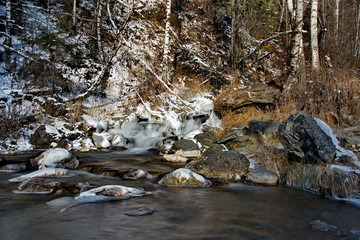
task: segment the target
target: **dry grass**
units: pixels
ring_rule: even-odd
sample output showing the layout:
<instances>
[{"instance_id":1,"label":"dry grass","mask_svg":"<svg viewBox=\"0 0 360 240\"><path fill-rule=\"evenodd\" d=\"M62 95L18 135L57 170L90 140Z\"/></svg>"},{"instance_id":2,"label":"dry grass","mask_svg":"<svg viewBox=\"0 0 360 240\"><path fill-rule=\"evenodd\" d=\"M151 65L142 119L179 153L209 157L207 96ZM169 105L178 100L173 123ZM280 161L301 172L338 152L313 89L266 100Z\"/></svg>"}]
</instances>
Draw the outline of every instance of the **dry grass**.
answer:
<instances>
[{"instance_id":1,"label":"dry grass","mask_svg":"<svg viewBox=\"0 0 360 240\"><path fill-rule=\"evenodd\" d=\"M237 125L242 124L248 125L249 121L255 119L261 119L266 113L256 107L252 106L253 107L246 107L242 108L240 113L238 113L230 111L223 114L224 117L222 119L221 126L224 130L225 129L231 128Z\"/></svg>"},{"instance_id":2,"label":"dry grass","mask_svg":"<svg viewBox=\"0 0 360 240\"><path fill-rule=\"evenodd\" d=\"M306 190L312 191L317 193L334 197L335 196L343 198L350 198L355 196L358 194L358 190L360 186L360 180L359 176L353 173L346 173L340 170L333 169L328 165L317 165L297 163L290 166L283 178L283 182L290 186Z\"/></svg>"}]
</instances>

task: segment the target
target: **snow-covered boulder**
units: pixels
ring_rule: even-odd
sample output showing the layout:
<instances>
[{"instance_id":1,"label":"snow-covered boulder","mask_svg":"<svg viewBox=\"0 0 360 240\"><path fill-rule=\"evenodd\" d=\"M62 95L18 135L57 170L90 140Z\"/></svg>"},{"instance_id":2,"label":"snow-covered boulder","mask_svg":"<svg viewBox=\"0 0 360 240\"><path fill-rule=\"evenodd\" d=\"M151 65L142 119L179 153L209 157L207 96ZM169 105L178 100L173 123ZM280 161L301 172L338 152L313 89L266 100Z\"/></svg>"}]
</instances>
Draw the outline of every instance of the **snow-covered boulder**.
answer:
<instances>
[{"instance_id":1,"label":"snow-covered boulder","mask_svg":"<svg viewBox=\"0 0 360 240\"><path fill-rule=\"evenodd\" d=\"M47 149L51 147L53 143L55 143L59 142L62 137L60 133L56 128L49 125L41 125L36 129L34 133L31 137L30 139L30 143L34 145L36 148L41 149Z\"/></svg>"},{"instance_id":2,"label":"snow-covered boulder","mask_svg":"<svg viewBox=\"0 0 360 240\"><path fill-rule=\"evenodd\" d=\"M122 186L120 185L107 185L96 188L80 193L80 195L75 198L75 199L79 200L83 198L93 198L98 196L111 197L116 198L125 199L133 197L139 197L151 194L150 192L147 192L141 189L134 188Z\"/></svg>"},{"instance_id":3,"label":"snow-covered boulder","mask_svg":"<svg viewBox=\"0 0 360 240\"><path fill-rule=\"evenodd\" d=\"M100 148L109 148L111 145L110 141L107 138L105 134L101 133L93 133L92 138L95 145L95 147Z\"/></svg>"},{"instance_id":4,"label":"snow-covered boulder","mask_svg":"<svg viewBox=\"0 0 360 240\"><path fill-rule=\"evenodd\" d=\"M44 168L30 173L9 179L9 182L22 182L28 179L35 178L58 177L63 176L71 176L71 174L67 171L69 170L58 168Z\"/></svg>"},{"instance_id":5,"label":"snow-covered boulder","mask_svg":"<svg viewBox=\"0 0 360 240\"><path fill-rule=\"evenodd\" d=\"M346 162L351 161L360 166L358 159L351 151L346 150L340 146L340 144L332 130L329 126L319 119L307 115L300 112L297 112L293 114L286 120L280 124L278 134L280 141L288 152L289 159L292 161L305 161L309 163L314 163L316 164L322 162L329 163L336 161L345 160Z\"/></svg>"},{"instance_id":6,"label":"snow-covered boulder","mask_svg":"<svg viewBox=\"0 0 360 240\"><path fill-rule=\"evenodd\" d=\"M126 179L134 180L137 179L146 178L150 178L153 176L146 171L141 169L136 169L138 170L132 170L124 174L123 178Z\"/></svg>"},{"instance_id":7,"label":"snow-covered boulder","mask_svg":"<svg viewBox=\"0 0 360 240\"><path fill-rule=\"evenodd\" d=\"M278 183L279 177L276 173L268 169L264 168L257 168L247 173L246 176L245 180L248 182L259 184L270 185L275 185Z\"/></svg>"},{"instance_id":8,"label":"snow-covered boulder","mask_svg":"<svg viewBox=\"0 0 360 240\"><path fill-rule=\"evenodd\" d=\"M61 148L56 148L54 149L50 149L44 152L39 156L34 159L31 160L32 165L36 168L42 169L43 168L65 168L74 169L79 166L79 161L69 152L65 149Z\"/></svg>"},{"instance_id":9,"label":"snow-covered boulder","mask_svg":"<svg viewBox=\"0 0 360 240\"><path fill-rule=\"evenodd\" d=\"M58 182L47 182L43 179L39 178L30 178L32 179L28 179L23 182L18 186L18 190L14 191L14 193L29 194L48 194L54 192L58 189L60 189L60 183Z\"/></svg>"},{"instance_id":10,"label":"snow-covered boulder","mask_svg":"<svg viewBox=\"0 0 360 240\"><path fill-rule=\"evenodd\" d=\"M112 143L111 144L116 147L126 147L127 141L127 140L122 134L118 134L117 136L116 134L112 140Z\"/></svg>"},{"instance_id":11,"label":"snow-covered boulder","mask_svg":"<svg viewBox=\"0 0 360 240\"><path fill-rule=\"evenodd\" d=\"M159 184L166 186L180 186L201 187L207 187L211 186L211 182L200 175L191 171L188 169L184 168L180 168L164 176L159 182Z\"/></svg>"}]
</instances>

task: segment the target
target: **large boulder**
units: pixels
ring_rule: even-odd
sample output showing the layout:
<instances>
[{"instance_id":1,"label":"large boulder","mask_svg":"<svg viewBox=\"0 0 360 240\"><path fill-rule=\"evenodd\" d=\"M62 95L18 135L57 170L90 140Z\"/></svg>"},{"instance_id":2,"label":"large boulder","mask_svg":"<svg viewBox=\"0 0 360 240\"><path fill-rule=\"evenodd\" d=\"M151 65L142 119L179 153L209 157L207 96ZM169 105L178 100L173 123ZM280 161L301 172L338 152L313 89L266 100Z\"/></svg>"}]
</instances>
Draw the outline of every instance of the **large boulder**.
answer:
<instances>
[{"instance_id":1,"label":"large boulder","mask_svg":"<svg viewBox=\"0 0 360 240\"><path fill-rule=\"evenodd\" d=\"M250 87L244 89L240 89L236 91L232 91L224 95L220 95L220 97L215 101L214 105L214 109L218 116L222 117L224 110L228 110L235 111L244 107L249 106L257 106L261 107L270 106L275 106L277 100L280 95L280 90L269 86L264 84L255 84Z\"/></svg>"},{"instance_id":2,"label":"large boulder","mask_svg":"<svg viewBox=\"0 0 360 240\"><path fill-rule=\"evenodd\" d=\"M279 125L278 136L281 142L287 151L289 160L298 162L303 161L316 164L322 162L329 163L346 158L359 162L353 153L342 148L339 143L331 128L322 121L300 112L297 112L293 114L286 120Z\"/></svg>"},{"instance_id":3,"label":"large boulder","mask_svg":"<svg viewBox=\"0 0 360 240\"><path fill-rule=\"evenodd\" d=\"M93 133L92 138L92 139L94 143L97 148L108 148L112 145L111 144L107 137L104 133Z\"/></svg>"},{"instance_id":4,"label":"large boulder","mask_svg":"<svg viewBox=\"0 0 360 240\"><path fill-rule=\"evenodd\" d=\"M222 151L208 156L194 163L190 163L185 167L204 176L207 178L213 178L221 180L226 182L240 180L241 178L248 170L250 163L247 157L239 151L232 150L230 151Z\"/></svg>"},{"instance_id":5,"label":"large boulder","mask_svg":"<svg viewBox=\"0 0 360 240\"><path fill-rule=\"evenodd\" d=\"M47 125L40 125L35 131L33 135L32 135L30 139L30 143L39 149L47 149L51 147L53 142L59 142L62 136L57 129L51 126Z\"/></svg>"},{"instance_id":6,"label":"large boulder","mask_svg":"<svg viewBox=\"0 0 360 240\"><path fill-rule=\"evenodd\" d=\"M201 156L201 152L199 147L194 141L186 139L183 139L176 141L172 146L170 150L171 153L185 157L199 157Z\"/></svg>"},{"instance_id":7,"label":"large boulder","mask_svg":"<svg viewBox=\"0 0 360 240\"><path fill-rule=\"evenodd\" d=\"M257 168L247 173L246 176L245 180L248 182L259 184L270 185L275 185L278 183L279 177L276 173L268 169L264 168Z\"/></svg>"},{"instance_id":8,"label":"large boulder","mask_svg":"<svg viewBox=\"0 0 360 240\"><path fill-rule=\"evenodd\" d=\"M182 186L201 187L206 187L211 186L211 182L210 181L205 179L204 177L185 168L180 168L168 174L162 178L159 182L159 184L167 186Z\"/></svg>"}]
</instances>

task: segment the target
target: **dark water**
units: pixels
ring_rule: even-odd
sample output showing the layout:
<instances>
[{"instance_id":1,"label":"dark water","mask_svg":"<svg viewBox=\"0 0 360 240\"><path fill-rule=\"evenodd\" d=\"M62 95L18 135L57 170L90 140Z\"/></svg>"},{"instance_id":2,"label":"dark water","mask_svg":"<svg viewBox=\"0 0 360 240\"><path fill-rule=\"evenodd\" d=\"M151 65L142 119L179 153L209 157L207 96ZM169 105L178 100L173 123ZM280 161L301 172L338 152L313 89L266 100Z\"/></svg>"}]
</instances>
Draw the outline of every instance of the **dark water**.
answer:
<instances>
[{"instance_id":1,"label":"dark water","mask_svg":"<svg viewBox=\"0 0 360 240\"><path fill-rule=\"evenodd\" d=\"M347 203L334 201L305 192L282 187L251 186L241 183L237 183L208 188L154 188L153 194L149 196L118 201L86 204L74 206L63 211L59 208L46 203L58 198L69 199L74 196L68 193L45 195L31 195L15 194L11 191L16 189L18 184L8 182L8 179L18 175L13 173L0 173L0 240L17 239L117 239L358 239L349 233L350 230L360 230L360 209ZM172 170L178 166L164 163L156 155L138 156L132 156L112 153L79 154L82 168L98 166L107 169L122 171L140 168L147 170L153 173L161 173ZM97 177L89 174L87 181L92 185L117 184L134 187L140 187L144 181L123 180L118 177ZM343 234L314 232L309 226L309 222L318 219L338 227ZM131 217L124 214L129 211L150 206L155 210L153 214L139 217Z\"/></svg>"}]
</instances>

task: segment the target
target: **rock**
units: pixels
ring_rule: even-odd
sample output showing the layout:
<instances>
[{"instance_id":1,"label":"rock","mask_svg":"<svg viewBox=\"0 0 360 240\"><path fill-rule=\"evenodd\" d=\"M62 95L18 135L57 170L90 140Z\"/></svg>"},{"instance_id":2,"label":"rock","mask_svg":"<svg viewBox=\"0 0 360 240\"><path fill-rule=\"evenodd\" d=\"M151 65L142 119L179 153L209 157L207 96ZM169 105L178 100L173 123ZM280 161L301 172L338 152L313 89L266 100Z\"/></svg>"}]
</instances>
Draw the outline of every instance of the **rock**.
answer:
<instances>
[{"instance_id":1,"label":"rock","mask_svg":"<svg viewBox=\"0 0 360 240\"><path fill-rule=\"evenodd\" d=\"M219 144L226 144L230 142L244 142L250 140L250 138L249 134L246 129L247 128L240 128L242 129L236 128L231 128L233 129L229 129L225 130L225 135L216 142Z\"/></svg>"},{"instance_id":2,"label":"rock","mask_svg":"<svg viewBox=\"0 0 360 240\"><path fill-rule=\"evenodd\" d=\"M247 173L246 176L245 180L252 183L268 185L277 185L279 178L279 176L274 172L268 169L264 168L257 168Z\"/></svg>"},{"instance_id":3,"label":"rock","mask_svg":"<svg viewBox=\"0 0 360 240\"><path fill-rule=\"evenodd\" d=\"M176 141L171 148L170 151L178 155L185 157L197 157L201 156L201 152L199 146L191 140L186 139L183 139Z\"/></svg>"},{"instance_id":4,"label":"rock","mask_svg":"<svg viewBox=\"0 0 360 240\"><path fill-rule=\"evenodd\" d=\"M112 133L108 132L103 132L102 134L107 138L110 143L113 139L114 137L114 135Z\"/></svg>"},{"instance_id":5,"label":"rock","mask_svg":"<svg viewBox=\"0 0 360 240\"><path fill-rule=\"evenodd\" d=\"M218 152L214 154L208 156L194 163L190 163L185 167L204 176L207 178L215 178L226 182L240 180L243 175L247 172L250 164L248 159L245 155L238 151L233 150L227 151Z\"/></svg>"},{"instance_id":6,"label":"rock","mask_svg":"<svg viewBox=\"0 0 360 240\"><path fill-rule=\"evenodd\" d=\"M74 169L78 167L79 163L79 161L69 152L65 149L61 148L56 148L54 149L50 149L42 153L41 155L30 161L33 166L33 167L41 169L44 168L63 168Z\"/></svg>"},{"instance_id":7,"label":"rock","mask_svg":"<svg viewBox=\"0 0 360 240\"><path fill-rule=\"evenodd\" d=\"M134 170L130 171L125 174L124 174L123 178L126 179L130 179L132 180L144 178L150 178L153 176L146 171L141 169L136 169L138 170Z\"/></svg>"},{"instance_id":8,"label":"rock","mask_svg":"<svg viewBox=\"0 0 360 240\"><path fill-rule=\"evenodd\" d=\"M270 137L277 134L278 128L279 128L279 124L278 123L270 122L259 121L255 119L249 122L249 128L254 131L258 131L265 135L265 136Z\"/></svg>"},{"instance_id":9,"label":"rock","mask_svg":"<svg viewBox=\"0 0 360 240\"><path fill-rule=\"evenodd\" d=\"M66 176L71 176L71 174L66 169L54 168L44 168L28 174L23 175L9 179L9 182L22 182L28 179L35 178L55 177Z\"/></svg>"},{"instance_id":10,"label":"rock","mask_svg":"<svg viewBox=\"0 0 360 240\"><path fill-rule=\"evenodd\" d=\"M57 117L64 116L67 114L67 110L66 109L65 104L56 102L54 99L47 99L43 105L43 107L45 110L46 114L48 114L52 116L53 117Z\"/></svg>"},{"instance_id":11,"label":"rock","mask_svg":"<svg viewBox=\"0 0 360 240\"><path fill-rule=\"evenodd\" d=\"M95 145L95 147L100 148L108 148L112 145L111 144L107 138L105 134L101 133L93 133L92 138Z\"/></svg>"},{"instance_id":12,"label":"rock","mask_svg":"<svg viewBox=\"0 0 360 240\"><path fill-rule=\"evenodd\" d=\"M122 134L118 134L117 136L116 134L112 140L112 143L111 144L116 147L126 147L127 141L127 140Z\"/></svg>"},{"instance_id":13,"label":"rock","mask_svg":"<svg viewBox=\"0 0 360 240\"><path fill-rule=\"evenodd\" d=\"M350 233L354 235L355 236L360 237L360 230L350 230Z\"/></svg>"},{"instance_id":14,"label":"rock","mask_svg":"<svg viewBox=\"0 0 360 240\"><path fill-rule=\"evenodd\" d=\"M32 178L25 181L21 183L18 187L18 191L13 191L16 193L23 193L42 194L47 194L52 193L59 189L60 189L60 183L58 182L47 182L43 179L36 178Z\"/></svg>"},{"instance_id":15,"label":"rock","mask_svg":"<svg viewBox=\"0 0 360 240\"><path fill-rule=\"evenodd\" d=\"M188 161L189 159L180 155L174 154L166 154L163 156L166 161L173 162L182 162L184 163Z\"/></svg>"},{"instance_id":16,"label":"rock","mask_svg":"<svg viewBox=\"0 0 360 240\"><path fill-rule=\"evenodd\" d=\"M333 225L328 224L319 220L313 220L315 221L311 221L309 224L312 230L320 232L335 232L337 231L337 227Z\"/></svg>"},{"instance_id":17,"label":"rock","mask_svg":"<svg viewBox=\"0 0 360 240\"><path fill-rule=\"evenodd\" d=\"M194 139L198 140L201 144L203 146L210 146L216 142L216 134L215 132L210 130L211 131L206 131L206 132L195 135Z\"/></svg>"},{"instance_id":18,"label":"rock","mask_svg":"<svg viewBox=\"0 0 360 240\"><path fill-rule=\"evenodd\" d=\"M149 215L153 213L154 213L154 209L152 208L137 208L139 209L132 210L125 213L125 215L129 216L133 216L133 217Z\"/></svg>"},{"instance_id":19,"label":"rock","mask_svg":"<svg viewBox=\"0 0 360 240\"><path fill-rule=\"evenodd\" d=\"M230 92L225 95L221 95L214 103L214 109L219 117L223 117L224 112L227 110L235 111L243 107L252 106L264 107L267 106L275 106L277 100L280 95L280 90L269 86L264 84L255 84L250 87L243 89L238 89L240 90Z\"/></svg>"},{"instance_id":20,"label":"rock","mask_svg":"<svg viewBox=\"0 0 360 240\"><path fill-rule=\"evenodd\" d=\"M184 100L189 100L193 98L196 94L194 90L188 88L184 90L183 97Z\"/></svg>"},{"instance_id":21,"label":"rock","mask_svg":"<svg viewBox=\"0 0 360 240\"><path fill-rule=\"evenodd\" d=\"M160 185L169 186L181 186L202 187L206 187L211 186L211 182L210 181L205 179L204 177L185 168L180 168L164 176L159 182Z\"/></svg>"},{"instance_id":22,"label":"rock","mask_svg":"<svg viewBox=\"0 0 360 240\"><path fill-rule=\"evenodd\" d=\"M221 144L215 144L211 145L205 152L203 152L202 156L208 156L214 154L218 152L224 151L228 151L228 150L225 145Z\"/></svg>"},{"instance_id":23,"label":"rock","mask_svg":"<svg viewBox=\"0 0 360 240\"><path fill-rule=\"evenodd\" d=\"M83 115L82 117L84 121L83 129L85 133L94 133L94 132L98 133L102 132L103 128L102 129L102 124L96 119L88 115Z\"/></svg>"},{"instance_id":24,"label":"rock","mask_svg":"<svg viewBox=\"0 0 360 240\"><path fill-rule=\"evenodd\" d=\"M7 164L5 165L0 168L0 172L18 172L25 171L26 167L26 165L22 164Z\"/></svg>"},{"instance_id":25,"label":"rock","mask_svg":"<svg viewBox=\"0 0 360 240\"><path fill-rule=\"evenodd\" d=\"M83 198L92 198L97 196L112 197L118 198L121 199L127 199L133 197L139 197L151 194L151 193L140 189L122 186L120 185L106 185L101 187L95 188L81 193L74 199L79 200Z\"/></svg>"},{"instance_id":26,"label":"rock","mask_svg":"<svg viewBox=\"0 0 360 240\"><path fill-rule=\"evenodd\" d=\"M60 140L61 136L61 134L54 128L50 126L41 125L36 129L34 133L31 137L30 139L30 143L39 149L46 149L50 148L52 143Z\"/></svg>"},{"instance_id":27,"label":"rock","mask_svg":"<svg viewBox=\"0 0 360 240\"><path fill-rule=\"evenodd\" d=\"M278 137L288 153L289 160L298 162L303 161L316 164L322 162L329 163L346 158L352 158L353 160L358 162L357 158L353 153L342 148L339 143L331 128L322 121L300 112L297 112L293 114L286 120L280 124L278 132Z\"/></svg>"}]
</instances>

